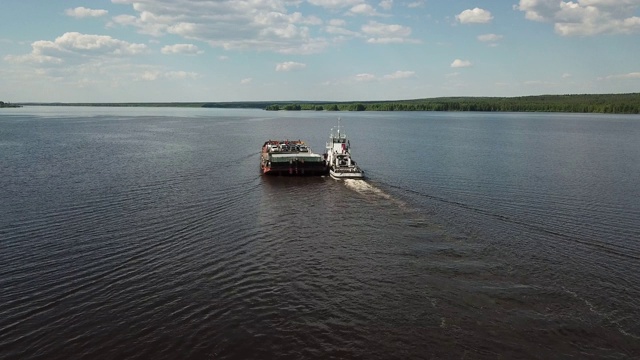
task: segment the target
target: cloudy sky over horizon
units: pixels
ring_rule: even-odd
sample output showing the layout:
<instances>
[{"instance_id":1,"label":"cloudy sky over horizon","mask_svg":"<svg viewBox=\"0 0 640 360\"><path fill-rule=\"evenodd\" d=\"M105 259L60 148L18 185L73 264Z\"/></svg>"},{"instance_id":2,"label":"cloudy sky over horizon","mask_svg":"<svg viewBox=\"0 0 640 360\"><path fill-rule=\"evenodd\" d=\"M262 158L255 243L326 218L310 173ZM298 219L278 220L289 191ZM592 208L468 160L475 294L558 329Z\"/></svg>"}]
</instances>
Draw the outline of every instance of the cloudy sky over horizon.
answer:
<instances>
[{"instance_id":1,"label":"cloudy sky over horizon","mask_svg":"<svg viewBox=\"0 0 640 360\"><path fill-rule=\"evenodd\" d=\"M339 101L405 99L445 96L515 96L545 94L640 92L640 0L480 0L476 1L396 0L127 0L63 1L25 0L6 3L0 15L0 100L15 102L99 102L309 100Z\"/></svg>"}]
</instances>

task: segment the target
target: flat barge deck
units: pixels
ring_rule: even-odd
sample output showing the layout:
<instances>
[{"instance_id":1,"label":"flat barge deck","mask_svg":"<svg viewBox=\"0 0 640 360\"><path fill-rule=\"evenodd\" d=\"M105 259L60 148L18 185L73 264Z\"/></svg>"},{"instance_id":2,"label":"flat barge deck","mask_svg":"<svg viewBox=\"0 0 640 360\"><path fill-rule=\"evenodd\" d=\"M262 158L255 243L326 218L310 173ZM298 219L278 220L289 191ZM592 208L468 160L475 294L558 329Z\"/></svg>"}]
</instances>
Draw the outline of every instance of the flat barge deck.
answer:
<instances>
[{"instance_id":1,"label":"flat barge deck","mask_svg":"<svg viewBox=\"0 0 640 360\"><path fill-rule=\"evenodd\" d=\"M261 151L260 168L262 173L268 175L297 176L304 176L323 175L328 173L325 156L313 153L309 147L301 140L292 141L286 140L282 141L278 140L269 140L264 143Z\"/></svg>"}]
</instances>

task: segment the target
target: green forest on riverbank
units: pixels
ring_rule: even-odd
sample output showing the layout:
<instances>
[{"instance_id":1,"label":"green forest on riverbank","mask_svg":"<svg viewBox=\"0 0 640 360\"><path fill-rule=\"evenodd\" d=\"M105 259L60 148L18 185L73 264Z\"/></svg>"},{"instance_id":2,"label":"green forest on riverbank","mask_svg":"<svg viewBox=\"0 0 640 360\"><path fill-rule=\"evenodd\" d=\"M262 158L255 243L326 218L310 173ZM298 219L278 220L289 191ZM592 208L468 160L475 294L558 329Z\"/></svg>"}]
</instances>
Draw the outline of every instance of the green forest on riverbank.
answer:
<instances>
[{"instance_id":1,"label":"green forest on riverbank","mask_svg":"<svg viewBox=\"0 0 640 360\"><path fill-rule=\"evenodd\" d=\"M558 112L640 114L640 93L626 94L576 95L551 95L516 97L449 97L395 101L349 102L326 103L316 102L309 103L299 102L283 104L279 103L272 104L265 109L270 110L318 110L341 111L472 111L495 112Z\"/></svg>"},{"instance_id":2,"label":"green forest on riverbank","mask_svg":"<svg viewBox=\"0 0 640 360\"><path fill-rule=\"evenodd\" d=\"M11 103L7 103L3 101L0 101L0 108L16 108L21 106L17 105Z\"/></svg>"},{"instance_id":3,"label":"green forest on riverbank","mask_svg":"<svg viewBox=\"0 0 640 360\"><path fill-rule=\"evenodd\" d=\"M593 94L571 95L549 95L514 97L444 97L406 100L341 102L305 101L275 101L215 102L184 102L124 103L24 103L10 105L83 106L138 107L193 107L216 108L235 108L296 111L300 110L323 111L472 111L495 112L556 112L640 114L640 93L631 93L627 94Z\"/></svg>"}]
</instances>

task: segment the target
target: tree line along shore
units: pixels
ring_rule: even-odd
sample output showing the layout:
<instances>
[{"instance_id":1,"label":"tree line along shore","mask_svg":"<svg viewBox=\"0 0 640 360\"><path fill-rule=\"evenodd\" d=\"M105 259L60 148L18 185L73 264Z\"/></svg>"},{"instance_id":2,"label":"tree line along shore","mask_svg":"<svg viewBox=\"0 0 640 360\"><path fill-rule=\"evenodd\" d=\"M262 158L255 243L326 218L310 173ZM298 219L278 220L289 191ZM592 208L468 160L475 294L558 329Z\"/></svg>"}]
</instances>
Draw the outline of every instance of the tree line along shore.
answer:
<instances>
[{"instance_id":1,"label":"tree line along shore","mask_svg":"<svg viewBox=\"0 0 640 360\"><path fill-rule=\"evenodd\" d=\"M354 111L471 111L494 112L555 112L640 114L640 93L632 93L630 94L583 95L555 95L512 97L449 97L396 101L347 102L325 103L316 102L312 103L301 102L289 103L275 103L267 106L265 110L303 110Z\"/></svg>"},{"instance_id":2,"label":"tree line along shore","mask_svg":"<svg viewBox=\"0 0 640 360\"><path fill-rule=\"evenodd\" d=\"M15 108L22 107L19 105L10 103L2 101L0 101L0 108Z\"/></svg>"},{"instance_id":3,"label":"tree line along shore","mask_svg":"<svg viewBox=\"0 0 640 360\"><path fill-rule=\"evenodd\" d=\"M1 107L18 107L22 105L131 107L187 107L263 109L273 111L300 111L304 110L311 111L470 111L493 112L560 112L585 113L636 114L640 114L640 93L629 93L627 94L593 94L571 95L549 95L514 97L446 97L404 100L376 101L329 102L315 101L275 101L215 102L177 102L101 103L28 103L12 104L0 102Z\"/></svg>"}]
</instances>

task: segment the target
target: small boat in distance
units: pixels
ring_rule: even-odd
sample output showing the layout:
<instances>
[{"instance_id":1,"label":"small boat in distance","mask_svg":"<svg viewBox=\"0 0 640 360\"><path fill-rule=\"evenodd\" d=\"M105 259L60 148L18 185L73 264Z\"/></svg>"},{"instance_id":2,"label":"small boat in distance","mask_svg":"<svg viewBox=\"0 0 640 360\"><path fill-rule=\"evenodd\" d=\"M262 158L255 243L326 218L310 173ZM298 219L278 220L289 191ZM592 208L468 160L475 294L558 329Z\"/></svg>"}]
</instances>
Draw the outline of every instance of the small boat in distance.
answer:
<instances>
[{"instance_id":1,"label":"small boat in distance","mask_svg":"<svg viewBox=\"0 0 640 360\"><path fill-rule=\"evenodd\" d=\"M326 174L327 169L324 157L322 155L313 153L309 147L301 140L294 141L284 140L268 140L263 145L261 152L260 166L262 174L295 176L318 175Z\"/></svg>"},{"instance_id":2,"label":"small boat in distance","mask_svg":"<svg viewBox=\"0 0 640 360\"><path fill-rule=\"evenodd\" d=\"M327 165L329 169L329 173L331 177L338 180L343 179L364 179L364 172L351 157L350 146L350 142L345 133L341 128L340 119L339 117L337 127L332 128L329 140L326 145L326 154L325 154Z\"/></svg>"}]
</instances>

